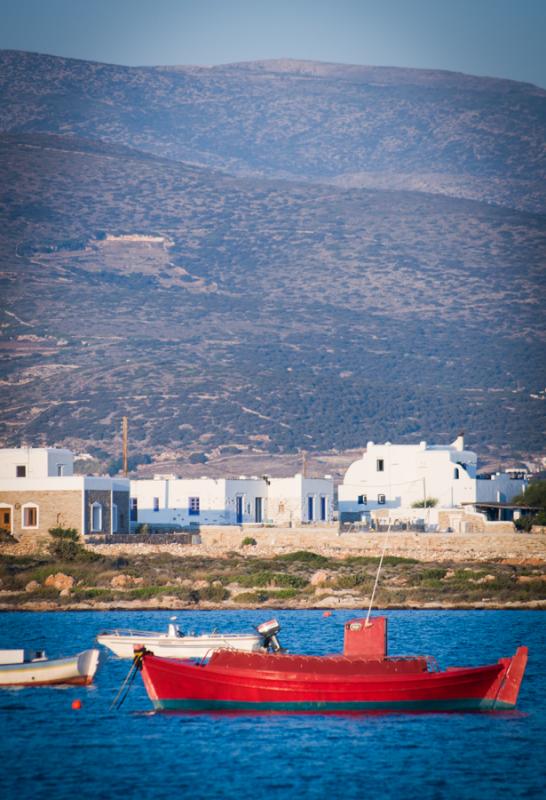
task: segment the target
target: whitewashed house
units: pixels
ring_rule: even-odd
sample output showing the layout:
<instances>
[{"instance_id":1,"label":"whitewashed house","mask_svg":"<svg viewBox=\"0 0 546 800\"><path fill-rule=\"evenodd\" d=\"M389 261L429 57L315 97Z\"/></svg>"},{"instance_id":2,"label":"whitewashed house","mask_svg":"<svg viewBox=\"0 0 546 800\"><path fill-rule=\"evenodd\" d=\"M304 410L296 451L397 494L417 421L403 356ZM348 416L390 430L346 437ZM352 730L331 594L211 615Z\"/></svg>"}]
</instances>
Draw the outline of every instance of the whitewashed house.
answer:
<instances>
[{"instance_id":1,"label":"whitewashed house","mask_svg":"<svg viewBox=\"0 0 546 800\"><path fill-rule=\"evenodd\" d=\"M184 479L159 476L153 479L131 480L131 523L147 524L153 527L184 527L200 525L243 525L248 524L293 525L330 522L333 514L333 481L329 479L304 478L301 474L290 478L253 477Z\"/></svg>"},{"instance_id":2,"label":"whitewashed house","mask_svg":"<svg viewBox=\"0 0 546 800\"><path fill-rule=\"evenodd\" d=\"M125 479L73 475L73 454L68 450L52 448L14 448L0 450L0 529L18 539L47 539L49 528L60 527L74 528L81 534L129 533L129 481Z\"/></svg>"},{"instance_id":3,"label":"whitewashed house","mask_svg":"<svg viewBox=\"0 0 546 800\"><path fill-rule=\"evenodd\" d=\"M66 449L56 448L37 448L25 447L23 448L0 449L0 479L9 478L35 478L73 476L73 466L74 458L72 452Z\"/></svg>"},{"instance_id":4,"label":"whitewashed house","mask_svg":"<svg viewBox=\"0 0 546 800\"><path fill-rule=\"evenodd\" d=\"M363 456L349 467L338 489L340 518L356 518L357 514L364 518L372 511L379 509L410 509L414 504L434 499L438 508L451 508L478 502L507 502L524 490L526 483L524 477L500 472L482 479L477 473L477 454L464 448L464 438L461 434L453 443L446 445L428 445L424 441L416 445L376 444L369 442Z\"/></svg>"}]
</instances>

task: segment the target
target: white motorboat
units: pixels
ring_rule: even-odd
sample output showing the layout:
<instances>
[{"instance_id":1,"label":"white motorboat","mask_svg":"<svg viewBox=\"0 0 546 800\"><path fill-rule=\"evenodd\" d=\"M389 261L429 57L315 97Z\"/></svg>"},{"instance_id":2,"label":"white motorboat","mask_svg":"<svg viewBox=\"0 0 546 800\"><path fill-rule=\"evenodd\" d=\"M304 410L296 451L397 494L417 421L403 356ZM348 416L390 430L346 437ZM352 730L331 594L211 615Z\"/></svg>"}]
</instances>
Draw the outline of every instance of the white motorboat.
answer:
<instances>
[{"instance_id":1,"label":"white motorboat","mask_svg":"<svg viewBox=\"0 0 546 800\"><path fill-rule=\"evenodd\" d=\"M91 683L99 663L100 653L99 649L90 649L69 657L48 660L45 651L36 651L28 649L2 649L0 653L0 686L54 685L59 684L81 685Z\"/></svg>"},{"instance_id":2,"label":"white motorboat","mask_svg":"<svg viewBox=\"0 0 546 800\"><path fill-rule=\"evenodd\" d=\"M247 652L263 651L266 647L266 642L262 634L225 634L214 632L208 634L186 635L181 632L177 624L169 623L167 633L121 629L102 632L97 637L98 643L106 647L121 658L133 658L135 647L145 646L146 650L160 657L180 659L202 659L210 657L215 650L222 649L229 649Z\"/></svg>"}]
</instances>

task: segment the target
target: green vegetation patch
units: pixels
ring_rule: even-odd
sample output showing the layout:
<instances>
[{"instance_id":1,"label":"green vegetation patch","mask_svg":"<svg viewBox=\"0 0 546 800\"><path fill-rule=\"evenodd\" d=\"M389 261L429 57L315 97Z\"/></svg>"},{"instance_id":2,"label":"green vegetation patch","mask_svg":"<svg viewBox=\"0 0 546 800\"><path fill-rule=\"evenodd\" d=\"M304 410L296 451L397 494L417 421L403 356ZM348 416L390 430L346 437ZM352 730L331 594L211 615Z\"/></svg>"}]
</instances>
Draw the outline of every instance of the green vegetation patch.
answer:
<instances>
[{"instance_id":1,"label":"green vegetation patch","mask_svg":"<svg viewBox=\"0 0 546 800\"><path fill-rule=\"evenodd\" d=\"M297 574L285 573L276 573L269 571L260 571L234 576L233 580L243 587L261 587L274 586L281 587L302 588L308 585L309 581L305 578Z\"/></svg>"},{"instance_id":2,"label":"green vegetation patch","mask_svg":"<svg viewBox=\"0 0 546 800\"><path fill-rule=\"evenodd\" d=\"M330 560L326 557L311 551L304 551L302 550L276 556L279 561L290 563L298 562L296 563L318 566L324 566L328 564Z\"/></svg>"},{"instance_id":3,"label":"green vegetation patch","mask_svg":"<svg viewBox=\"0 0 546 800\"><path fill-rule=\"evenodd\" d=\"M233 598L235 602L245 604L251 604L264 603L268 601L290 600L293 599L299 595L298 590L293 588L284 588L286 589L274 590L264 590L252 592L244 592L238 595Z\"/></svg>"}]
</instances>

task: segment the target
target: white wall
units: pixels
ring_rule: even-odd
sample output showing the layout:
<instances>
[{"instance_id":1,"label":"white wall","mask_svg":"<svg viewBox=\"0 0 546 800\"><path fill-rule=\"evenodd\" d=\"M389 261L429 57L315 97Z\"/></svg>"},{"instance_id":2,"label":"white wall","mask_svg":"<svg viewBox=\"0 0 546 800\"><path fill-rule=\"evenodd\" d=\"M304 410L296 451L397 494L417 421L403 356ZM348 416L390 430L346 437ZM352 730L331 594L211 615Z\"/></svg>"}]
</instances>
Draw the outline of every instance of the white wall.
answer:
<instances>
[{"instance_id":1,"label":"white wall","mask_svg":"<svg viewBox=\"0 0 546 800\"><path fill-rule=\"evenodd\" d=\"M510 502L518 495L524 492L527 485L527 481L523 479L513 479L508 473L497 473L490 476L489 479L480 479L476 481L477 487L476 500L482 502Z\"/></svg>"},{"instance_id":2,"label":"white wall","mask_svg":"<svg viewBox=\"0 0 546 800\"><path fill-rule=\"evenodd\" d=\"M412 506L412 504L425 498L436 498L438 507L452 507L474 502L479 494L483 494L483 500L497 501L499 493L504 495L507 501L521 490L522 481L513 481L507 476L500 476L497 482L477 480L477 454L464 449L464 442L461 436L448 446L428 446L424 441L417 445L368 444L367 450L360 459L350 466L338 491L340 512L364 512L379 508L392 509ZM358 497L364 495L366 503L358 503ZM380 503L380 496L384 496L386 502Z\"/></svg>"},{"instance_id":3,"label":"white wall","mask_svg":"<svg viewBox=\"0 0 546 800\"><path fill-rule=\"evenodd\" d=\"M137 499L138 522L150 524L187 526L192 523L209 524L221 524L226 522L226 488L224 479L216 479L157 479L131 480L131 498ZM190 514L190 498L199 498L199 514ZM157 504L158 510L153 510Z\"/></svg>"},{"instance_id":4,"label":"white wall","mask_svg":"<svg viewBox=\"0 0 546 800\"><path fill-rule=\"evenodd\" d=\"M304 478L300 473L290 478L269 478L268 505L268 521L278 526L295 525L312 522L317 523L331 521L333 516L333 481L329 479ZM321 497L325 497L325 519L321 520ZM313 518L310 520L309 509L309 498L313 499Z\"/></svg>"},{"instance_id":5,"label":"white wall","mask_svg":"<svg viewBox=\"0 0 546 800\"><path fill-rule=\"evenodd\" d=\"M0 491L7 491L11 492L20 491L56 491L60 492L67 491L99 490L106 491L129 491L129 483L128 479L114 479L106 477L99 477L75 475L61 478L54 477L14 478L0 478Z\"/></svg>"},{"instance_id":6,"label":"white wall","mask_svg":"<svg viewBox=\"0 0 546 800\"><path fill-rule=\"evenodd\" d=\"M308 495L314 498L314 521L320 521L321 511L320 497L326 497L326 521L331 520L333 509L333 481L329 479L310 479L297 475L291 478L269 479L242 476L237 479L159 479L131 481L131 498L137 498L138 523L189 526L192 522L204 525L219 524L296 524L308 521ZM190 497L199 498L199 515L189 514L189 501ZM262 519L257 518L256 498L262 498ZM157 498L158 511L154 511L154 498Z\"/></svg>"},{"instance_id":7,"label":"white wall","mask_svg":"<svg viewBox=\"0 0 546 800\"><path fill-rule=\"evenodd\" d=\"M17 467L25 467L26 478L42 478L58 476L60 470L64 476L73 476L73 455L70 450L51 448L14 448L10 449L0 449L0 478L15 478L17 474Z\"/></svg>"}]
</instances>

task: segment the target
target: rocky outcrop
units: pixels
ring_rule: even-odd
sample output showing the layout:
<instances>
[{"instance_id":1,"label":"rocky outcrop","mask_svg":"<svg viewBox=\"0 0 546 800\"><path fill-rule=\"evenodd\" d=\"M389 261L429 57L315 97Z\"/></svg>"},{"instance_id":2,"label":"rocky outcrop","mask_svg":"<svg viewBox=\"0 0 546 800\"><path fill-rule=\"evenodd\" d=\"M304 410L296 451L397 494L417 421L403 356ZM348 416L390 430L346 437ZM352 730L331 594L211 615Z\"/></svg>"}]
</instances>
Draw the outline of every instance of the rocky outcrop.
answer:
<instances>
[{"instance_id":1,"label":"rocky outcrop","mask_svg":"<svg viewBox=\"0 0 546 800\"><path fill-rule=\"evenodd\" d=\"M144 579L141 577L136 577L121 573L113 577L110 582L111 587L117 589L124 589L129 588L140 585L144 584Z\"/></svg>"},{"instance_id":2,"label":"rocky outcrop","mask_svg":"<svg viewBox=\"0 0 546 800\"><path fill-rule=\"evenodd\" d=\"M66 590L71 591L75 583L75 579L71 576L70 576L60 572L58 573L49 575L44 582L44 586L54 588L61 593Z\"/></svg>"},{"instance_id":3,"label":"rocky outcrop","mask_svg":"<svg viewBox=\"0 0 546 800\"><path fill-rule=\"evenodd\" d=\"M310 581L311 586L317 587L326 584L331 578L331 573L325 570L319 570L311 576Z\"/></svg>"}]
</instances>

